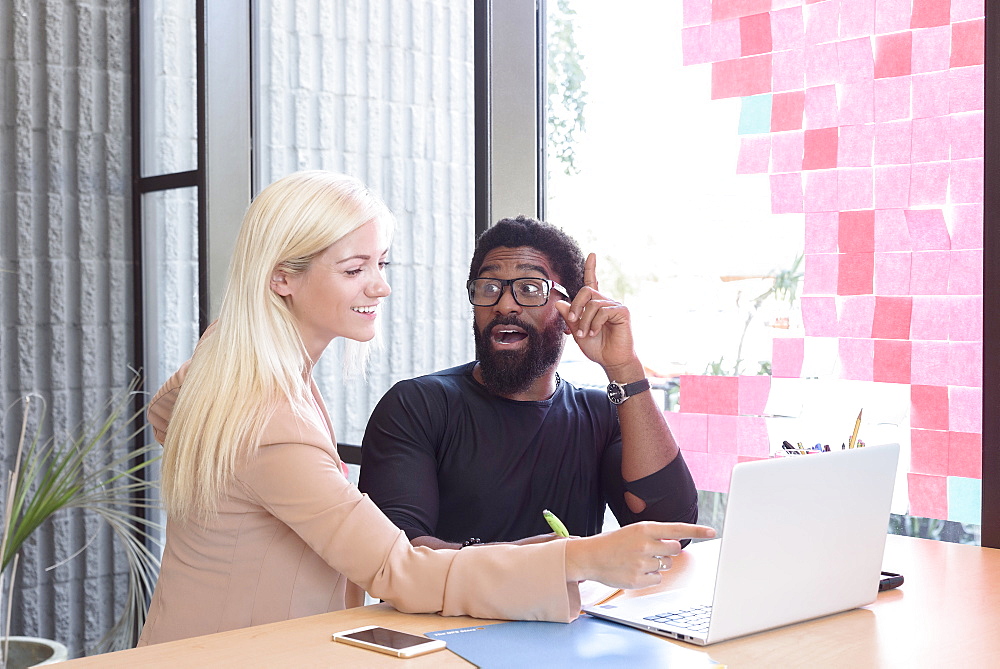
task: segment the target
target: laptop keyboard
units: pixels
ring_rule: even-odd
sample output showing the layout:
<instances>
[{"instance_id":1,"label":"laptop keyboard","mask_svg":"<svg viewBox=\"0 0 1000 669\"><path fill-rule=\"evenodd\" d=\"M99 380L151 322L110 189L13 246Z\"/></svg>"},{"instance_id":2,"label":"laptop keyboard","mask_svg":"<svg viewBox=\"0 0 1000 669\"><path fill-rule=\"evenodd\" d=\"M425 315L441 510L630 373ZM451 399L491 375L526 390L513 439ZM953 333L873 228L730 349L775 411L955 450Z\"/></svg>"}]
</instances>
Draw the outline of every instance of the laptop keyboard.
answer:
<instances>
[{"instance_id":1,"label":"laptop keyboard","mask_svg":"<svg viewBox=\"0 0 1000 669\"><path fill-rule=\"evenodd\" d=\"M648 616L644 620L665 624L696 632L707 633L712 609L712 605L701 605Z\"/></svg>"}]
</instances>

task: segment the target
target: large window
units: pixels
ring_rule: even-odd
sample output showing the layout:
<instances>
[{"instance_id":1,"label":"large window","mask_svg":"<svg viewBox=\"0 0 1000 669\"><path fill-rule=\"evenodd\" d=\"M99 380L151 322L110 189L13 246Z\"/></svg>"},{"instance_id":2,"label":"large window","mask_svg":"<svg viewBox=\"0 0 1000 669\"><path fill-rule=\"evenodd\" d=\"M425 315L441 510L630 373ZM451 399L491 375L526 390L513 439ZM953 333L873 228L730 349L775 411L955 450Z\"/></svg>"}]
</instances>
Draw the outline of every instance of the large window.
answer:
<instances>
[{"instance_id":1,"label":"large window","mask_svg":"<svg viewBox=\"0 0 1000 669\"><path fill-rule=\"evenodd\" d=\"M638 353L664 391L666 415L710 509L722 506L734 463L780 454L782 441L841 448L863 409L860 438L869 443L898 442L903 448L894 504L893 531L978 544L982 493L982 423L984 28L983 7L974 3L896 3L891 10L876 3L800 2L689 2L548 0L547 46L548 106L545 217L571 231L588 250L598 249L601 287L628 303L636 315ZM565 367L586 369L586 365L570 359Z\"/></svg>"}]
</instances>

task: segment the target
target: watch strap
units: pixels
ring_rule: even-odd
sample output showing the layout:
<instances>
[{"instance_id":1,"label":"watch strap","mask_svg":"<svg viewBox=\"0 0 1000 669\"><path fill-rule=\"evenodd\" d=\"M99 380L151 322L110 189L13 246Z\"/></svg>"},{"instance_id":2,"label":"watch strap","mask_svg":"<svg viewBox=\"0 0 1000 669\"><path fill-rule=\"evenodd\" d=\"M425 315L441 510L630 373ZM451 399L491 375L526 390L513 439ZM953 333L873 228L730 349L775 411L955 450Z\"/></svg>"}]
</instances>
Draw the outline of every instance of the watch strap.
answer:
<instances>
[{"instance_id":1,"label":"watch strap","mask_svg":"<svg viewBox=\"0 0 1000 669\"><path fill-rule=\"evenodd\" d=\"M630 397L646 391L650 389L650 382L646 377L637 381L627 384L623 384L613 381L609 384L607 389L609 400L615 404L621 404Z\"/></svg>"}]
</instances>

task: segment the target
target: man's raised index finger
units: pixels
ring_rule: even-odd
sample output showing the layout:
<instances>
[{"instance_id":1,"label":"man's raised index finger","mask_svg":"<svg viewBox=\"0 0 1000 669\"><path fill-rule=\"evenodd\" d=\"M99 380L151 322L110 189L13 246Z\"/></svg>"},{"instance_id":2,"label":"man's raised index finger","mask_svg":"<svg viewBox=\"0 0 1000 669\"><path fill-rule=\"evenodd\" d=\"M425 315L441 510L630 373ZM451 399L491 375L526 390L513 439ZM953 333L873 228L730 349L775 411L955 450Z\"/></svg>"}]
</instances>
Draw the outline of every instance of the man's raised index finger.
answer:
<instances>
[{"instance_id":1,"label":"man's raised index finger","mask_svg":"<svg viewBox=\"0 0 1000 669\"><path fill-rule=\"evenodd\" d=\"M599 290L598 286L598 282L596 274L596 253L590 253L585 261L584 272L584 284L590 287L595 291Z\"/></svg>"}]
</instances>

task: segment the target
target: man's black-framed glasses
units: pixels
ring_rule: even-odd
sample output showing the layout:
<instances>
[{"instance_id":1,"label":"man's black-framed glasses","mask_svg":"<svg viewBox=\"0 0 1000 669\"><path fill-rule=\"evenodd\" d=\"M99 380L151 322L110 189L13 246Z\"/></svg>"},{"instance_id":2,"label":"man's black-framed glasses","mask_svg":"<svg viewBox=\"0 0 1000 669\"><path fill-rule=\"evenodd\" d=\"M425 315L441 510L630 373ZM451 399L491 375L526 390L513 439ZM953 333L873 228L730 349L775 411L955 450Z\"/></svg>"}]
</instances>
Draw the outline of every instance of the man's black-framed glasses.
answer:
<instances>
[{"instance_id":1,"label":"man's black-framed glasses","mask_svg":"<svg viewBox=\"0 0 1000 669\"><path fill-rule=\"evenodd\" d=\"M500 300L505 286L510 286L512 296L517 304L523 307L533 307L545 305L551 291L555 290L569 300L568 290L552 280L533 277L522 277L524 278L506 279L480 278L469 280L467 286L471 305L484 307L496 305Z\"/></svg>"}]
</instances>

